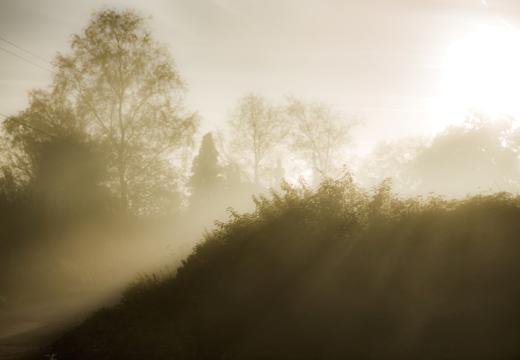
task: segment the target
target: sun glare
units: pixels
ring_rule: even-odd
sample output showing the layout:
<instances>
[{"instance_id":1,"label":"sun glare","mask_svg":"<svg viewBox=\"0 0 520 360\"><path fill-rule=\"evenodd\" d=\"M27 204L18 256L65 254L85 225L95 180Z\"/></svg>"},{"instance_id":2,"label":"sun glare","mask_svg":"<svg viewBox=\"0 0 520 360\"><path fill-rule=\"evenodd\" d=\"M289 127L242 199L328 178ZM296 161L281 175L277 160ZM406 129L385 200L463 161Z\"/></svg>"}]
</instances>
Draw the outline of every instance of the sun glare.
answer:
<instances>
[{"instance_id":1,"label":"sun glare","mask_svg":"<svg viewBox=\"0 0 520 360\"><path fill-rule=\"evenodd\" d=\"M476 30L457 40L448 49L444 61L442 71L443 75L442 82L443 111L452 114L462 114L468 111L480 111L492 116L507 114L518 118L520 114L520 31L514 27L505 24L498 26L481 26Z\"/></svg>"}]
</instances>

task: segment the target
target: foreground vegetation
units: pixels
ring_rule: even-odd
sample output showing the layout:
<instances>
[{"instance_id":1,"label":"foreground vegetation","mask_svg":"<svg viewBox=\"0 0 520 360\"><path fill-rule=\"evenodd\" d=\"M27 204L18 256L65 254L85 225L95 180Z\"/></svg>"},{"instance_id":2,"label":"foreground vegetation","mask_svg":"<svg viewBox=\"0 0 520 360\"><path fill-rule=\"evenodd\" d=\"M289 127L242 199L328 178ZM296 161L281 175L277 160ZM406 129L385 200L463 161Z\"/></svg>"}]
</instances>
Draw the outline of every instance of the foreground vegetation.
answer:
<instances>
[{"instance_id":1,"label":"foreground vegetation","mask_svg":"<svg viewBox=\"0 0 520 360\"><path fill-rule=\"evenodd\" d=\"M246 214L232 213L229 222L219 224L184 262L174 275L161 278L152 276L130 288L117 306L99 311L83 323L66 333L46 351L61 359L403 359L501 359L518 358L520 351L517 343L520 333L519 314L520 286L516 280L519 275L520 198L505 194L472 197L464 200L450 201L437 198L403 200L393 195L389 184L385 183L370 192L357 188L350 178L339 181L324 181L316 191L286 186L270 198L257 199L255 212Z\"/></svg>"}]
</instances>

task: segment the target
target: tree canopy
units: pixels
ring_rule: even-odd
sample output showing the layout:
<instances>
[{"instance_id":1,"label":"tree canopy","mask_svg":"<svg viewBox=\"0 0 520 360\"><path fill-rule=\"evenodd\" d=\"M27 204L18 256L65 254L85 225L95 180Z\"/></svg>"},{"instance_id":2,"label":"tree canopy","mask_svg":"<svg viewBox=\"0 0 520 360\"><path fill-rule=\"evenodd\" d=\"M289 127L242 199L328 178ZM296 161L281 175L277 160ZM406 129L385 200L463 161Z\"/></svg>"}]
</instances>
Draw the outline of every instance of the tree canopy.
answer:
<instances>
[{"instance_id":1,"label":"tree canopy","mask_svg":"<svg viewBox=\"0 0 520 360\"><path fill-rule=\"evenodd\" d=\"M106 184L119 197L122 209L137 212L155 212L175 188L178 175L173 168L173 153L182 146L190 143L197 125L197 115L184 111L183 100L184 85L168 50L153 39L143 18L134 11L107 9L95 13L86 27L82 32L73 36L70 52L58 55L55 62L55 76L49 91L40 90L33 92L29 108L8 122L7 128L15 140L21 138L21 133L35 137L37 131L53 134L68 129L83 133L91 139L103 145L107 153L106 159L108 175Z\"/></svg>"},{"instance_id":2,"label":"tree canopy","mask_svg":"<svg viewBox=\"0 0 520 360\"><path fill-rule=\"evenodd\" d=\"M231 145L238 162L251 173L251 179L256 185L260 184L262 177L265 173L268 166L267 161L273 153L275 149L282 139L280 118L277 109L264 98L258 95L250 94L240 98L229 123L231 132Z\"/></svg>"},{"instance_id":3,"label":"tree canopy","mask_svg":"<svg viewBox=\"0 0 520 360\"><path fill-rule=\"evenodd\" d=\"M313 170L314 180L316 183L328 177L337 175L333 170L340 168L339 164L344 156L341 152L348 143L350 139L350 132L356 122L349 120L343 118L328 105L321 103L306 103L295 98L290 98L286 107L286 112L291 120L292 138L292 148L303 156Z\"/></svg>"}]
</instances>

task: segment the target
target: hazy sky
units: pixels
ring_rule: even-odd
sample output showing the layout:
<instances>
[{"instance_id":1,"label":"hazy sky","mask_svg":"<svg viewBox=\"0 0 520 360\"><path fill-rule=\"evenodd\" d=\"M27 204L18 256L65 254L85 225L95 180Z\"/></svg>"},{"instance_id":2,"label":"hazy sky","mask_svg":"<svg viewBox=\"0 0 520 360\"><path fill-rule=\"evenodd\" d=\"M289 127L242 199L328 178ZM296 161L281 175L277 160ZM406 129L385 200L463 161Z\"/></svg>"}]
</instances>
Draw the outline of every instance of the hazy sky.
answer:
<instances>
[{"instance_id":1,"label":"hazy sky","mask_svg":"<svg viewBox=\"0 0 520 360\"><path fill-rule=\"evenodd\" d=\"M365 119L365 125L358 130L358 147L364 149L378 140L437 130L451 121L433 111L441 94L442 63L451 44L481 25L505 22L514 27L520 23L520 0L276 0L134 0L120 1L0 0L0 36L51 61L57 51L66 52L71 34L78 32L86 25L92 12L106 6L131 7L150 17L150 24L154 35L171 49L181 74L188 84L187 102L190 108L199 112L202 117L203 132L221 126L237 98L247 92L257 92L275 100L291 94L313 100L321 100L334 105L345 114ZM30 88L47 86L51 75L43 69L22 61L0 49L0 113L11 114L26 106L27 92ZM49 66L1 41L0 47L17 53L43 66Z\"/></svg>"}]
</instances>

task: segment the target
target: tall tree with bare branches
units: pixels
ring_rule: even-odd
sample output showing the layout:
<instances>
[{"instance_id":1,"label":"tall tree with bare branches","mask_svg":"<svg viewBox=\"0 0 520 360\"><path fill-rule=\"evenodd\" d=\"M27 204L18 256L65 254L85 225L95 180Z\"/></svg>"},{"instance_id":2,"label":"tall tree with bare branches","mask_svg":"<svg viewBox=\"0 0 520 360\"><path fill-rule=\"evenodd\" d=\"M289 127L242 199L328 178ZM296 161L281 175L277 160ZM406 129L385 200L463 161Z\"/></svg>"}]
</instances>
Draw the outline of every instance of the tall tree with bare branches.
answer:
<instances>
[{"instance_id":1,"label":"tall tree with bare branches","mask_svg":"<svg viewBox=\"0 0 520 360\"><path fill-rule=\"evenodd\" d=\"M260 184L262 175L268 165L267 160L273 153L280 140L282 132L280 127L278 110L265 99L263 97L253 94L249 94L240 99L231 119L229 124L231 132L231 145L233 152L238 158L237 162L250 170L254 184Z\"/></svg>"},{"instance_id":2,"label":"tall tree with bare branches","mask_svg":"<svg viewBox=\"0 0 520 360\"><path fill-rule=\"evenodd\" d=\"M290 98L284 112L288 115L292 130L292 148L303 156L308 162L314 173L314 181L334 175L334 171L338 166L342 159L341 151L348 142L350 133L352 128L358 122L344 119L341 115L325 104L317 102L313 103L307 103L298 99Z\"/></svg>"}]
</instances>

